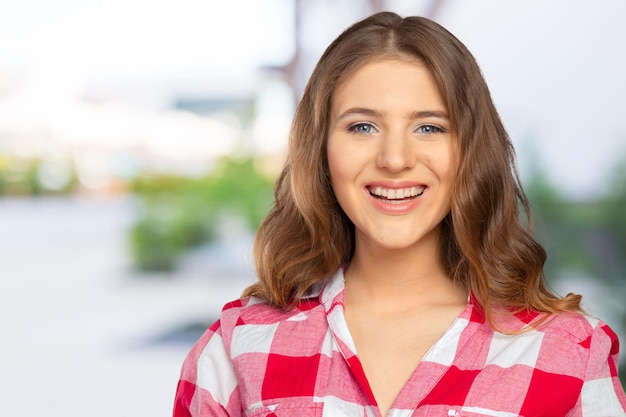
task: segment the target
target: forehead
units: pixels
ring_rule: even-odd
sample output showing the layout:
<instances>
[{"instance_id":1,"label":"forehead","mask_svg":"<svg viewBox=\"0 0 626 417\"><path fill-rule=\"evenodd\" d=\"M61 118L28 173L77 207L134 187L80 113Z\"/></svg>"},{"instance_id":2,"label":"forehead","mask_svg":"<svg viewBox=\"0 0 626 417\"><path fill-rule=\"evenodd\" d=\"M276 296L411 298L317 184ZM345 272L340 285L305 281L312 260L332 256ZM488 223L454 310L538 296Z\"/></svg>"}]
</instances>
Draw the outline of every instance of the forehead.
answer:
<instances>
[{"instance_id":1,"label":"forehead","mask_svg":"<svg viewBox=\"0 0 626 417\"><path fill-rule=\"evenodd\" d=\"M375 56L367 58L362 62L359 63L349 70L342 74L335 84L335 91L364 69L368 67L374 66L386 63L399 64L406 64L413 65L416 67L421 67L426 68L426 67L423 61L417 57L401 54L395 54Z\"/></svg>"},{"instance_id":2,"label":"forehead","mask_svg":"<svg viewBox=\"0 0 626 417\"><path fill-rule=\"evenodd\" d=\"M445 112L447 106L445 105L434 77L431 72L423 62L414 58L395 58L390 58L373 60L365 63L345 76L343 80L338 83L332 95L331 109L335 112L344 106L365 105L393 107L402 104L418 106L433 106Z\"/></svg>"}]
</instances>

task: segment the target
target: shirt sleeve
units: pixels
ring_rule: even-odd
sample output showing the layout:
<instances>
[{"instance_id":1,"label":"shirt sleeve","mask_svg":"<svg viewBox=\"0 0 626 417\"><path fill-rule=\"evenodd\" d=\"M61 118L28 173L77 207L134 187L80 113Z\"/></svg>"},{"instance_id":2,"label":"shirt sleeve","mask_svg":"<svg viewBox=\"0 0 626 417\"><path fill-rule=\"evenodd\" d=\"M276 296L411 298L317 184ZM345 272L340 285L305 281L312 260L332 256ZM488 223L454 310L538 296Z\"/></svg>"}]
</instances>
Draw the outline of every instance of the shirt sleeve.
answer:
<instances>
[{"instance_id":1,"label":"shirt sleeve","mask_svg":"<svg viewBox=\"0 0 626 417\"><path fill-rule=\"evenodd\" d=\"M617 336L609 326L604 323L600 322L594 328L592 335L580 344L589 349L589 358L580 398L578 402L580 413L575 414L585 417L616 416L626 416L626 396L618 376L618 364L619 342Z\"/></svg>"},{"instance_id":2,"label":"shirt sleeve","mask_svg":"<svg viewBox=\"0 0 626 417\"><path fill-rule=\"evenodd\" d=\"M237 390L237 379L222 336L220 321L216 321L204 334L191 349L183 364L176 392L174 404L173 417L240 417L240 409Z\"/></svg>"}]
</instances>

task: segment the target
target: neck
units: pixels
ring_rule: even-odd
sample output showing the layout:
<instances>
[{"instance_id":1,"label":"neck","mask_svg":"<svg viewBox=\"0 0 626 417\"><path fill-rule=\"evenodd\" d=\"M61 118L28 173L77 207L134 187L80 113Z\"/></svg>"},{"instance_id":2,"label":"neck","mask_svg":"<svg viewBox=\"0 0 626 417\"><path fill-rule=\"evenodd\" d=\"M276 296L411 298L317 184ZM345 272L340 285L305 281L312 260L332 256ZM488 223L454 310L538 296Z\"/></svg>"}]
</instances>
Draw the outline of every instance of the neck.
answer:
<instances>
[{"instance_id":1,"label":"neck","mask_svg":"<svg viewBox=\"0 0 626 417\"><path fill-rule=\"evenodd\" d=\"M467 291L453 283L443 267L438 248L438 244L419 244L414 247L399 249L392 249L374 248L363 242L358 241L353 258L345 274L348 296L351 302L365 301L371 306L378 305L382 308L403 308L403 306L446 301L460 302L465 303L467 299Z\"/></svg>"}]
</instances>

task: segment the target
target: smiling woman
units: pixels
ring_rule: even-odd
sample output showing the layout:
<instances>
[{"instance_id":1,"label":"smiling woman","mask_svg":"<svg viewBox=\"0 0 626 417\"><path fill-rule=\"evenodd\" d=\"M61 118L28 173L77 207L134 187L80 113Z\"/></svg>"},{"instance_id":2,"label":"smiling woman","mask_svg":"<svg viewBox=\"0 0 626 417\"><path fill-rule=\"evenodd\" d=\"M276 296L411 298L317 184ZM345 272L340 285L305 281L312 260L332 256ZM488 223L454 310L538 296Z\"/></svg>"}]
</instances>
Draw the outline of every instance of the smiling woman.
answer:
<instances>
[{"instance_id":1,"label":"smiling woman","mask_svg":"<svg viewBox=\"0 0 626 417\"><path fill-rule=\"evenodd\" d=\"M626 398L617 376L618 340L608 325L581 312L579 295L560 297L550 292L544 281L545 252L524 224L529 224L528 203L517 178L513 150L477 64L465 46L441 26L427 19L381 12L351 26L326 49L310 79L292 123L288 160L276 184L274 206L257 233L254 250L258 282L245 290L243 298L225 306L221 318L197 342L184 363L176 398L174 416L491 416L626 416Z\"/></svg>"}]
</instances>

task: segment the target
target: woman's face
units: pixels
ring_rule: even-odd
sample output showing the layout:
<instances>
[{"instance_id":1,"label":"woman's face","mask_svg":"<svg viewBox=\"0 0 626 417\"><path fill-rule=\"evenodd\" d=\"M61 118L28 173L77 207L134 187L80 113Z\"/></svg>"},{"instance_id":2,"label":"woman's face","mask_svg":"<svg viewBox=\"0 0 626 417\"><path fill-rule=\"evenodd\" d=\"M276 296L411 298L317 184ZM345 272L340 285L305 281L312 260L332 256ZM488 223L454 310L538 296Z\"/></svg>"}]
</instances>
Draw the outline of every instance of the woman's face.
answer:
<instances>
[{"instance_id":1,"label":"woman's face","mask_svg":"<svg viewBox=\"0 0 626 417\"><path fill-rule=\"evenodd\" d=\"M365 65L349 76L334 92L332 99L327 153L332 187L340 205L355 226L357 248L366 245L373 248L400 249L421 245L438 245L439 225L450 210L453 177L455 170L454 146L448 112L431 72L417 60L379 60Z\"/></svg>"}]
</instances>

